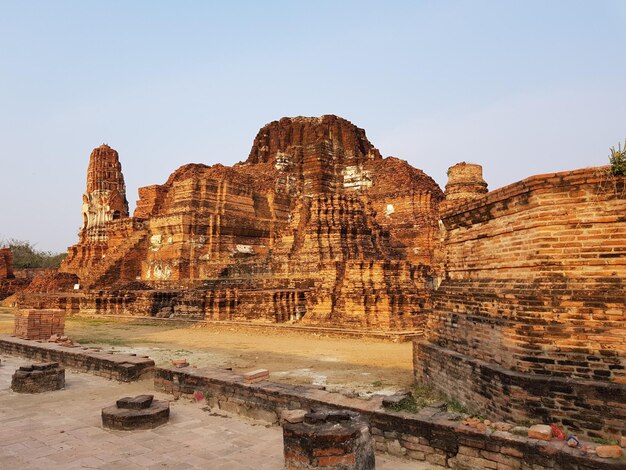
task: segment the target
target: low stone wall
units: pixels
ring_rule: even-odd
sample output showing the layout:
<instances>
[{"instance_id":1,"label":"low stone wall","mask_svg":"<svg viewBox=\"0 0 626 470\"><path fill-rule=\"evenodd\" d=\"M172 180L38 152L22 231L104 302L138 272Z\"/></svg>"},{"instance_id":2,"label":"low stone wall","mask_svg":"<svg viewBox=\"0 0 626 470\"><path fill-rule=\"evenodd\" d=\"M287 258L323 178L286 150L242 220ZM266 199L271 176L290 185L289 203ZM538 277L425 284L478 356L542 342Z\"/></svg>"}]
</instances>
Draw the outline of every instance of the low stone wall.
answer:
<instances>
[{"instance_id":1,"label":"low stone wall","mask_svg":"<svg viewBox=\"0 0 626 470\"><path fill-rule=\"evenodd\" d=\"M583 454L580 450L568 448L562 441L544 442L500 431L481 432L452 419L452 414L431 409L425 409L416 414L387 411L381 408L381 401L352 399L311 386L291 385L265 381L246 385L242 375L230 371L210 368L196 369L155 368L155 389L178 396L200 399L205 399L210 406L271 423L277 423L281 411L289 409L306 409L352 410L360 413L369 420L378 451L386 452L411 459L425 461L447 468L473 470L484 468L505 470L510 469L532 470L559 469L565 470L620 469L626 468L625 460L609 460Z\"/></svg>"},{"instance_id":2,"label":"low stone wall","mask_svg":"<svg viewBox=\"0 0 626 470\"><path fill-rule=\"evenodd\" d=\"M124 382L128 382L150 377L154 369L155 362L151 358L122 354L112 354L84 348L63 346L56 343L47 343L6 336L0 336L0 353L24 357L41 362L57 362L62 365L73 369Z\"/></svg>"},{"instance_id":3,"label":"low stone wall","mask_svg":"<svg viewBox=\"0 0 626 470\"><path fill-rule=\"evenodd\" d=\"M580 436L595 430L597 434L617 437L626 434L626 387L620 384L517 372L442 348L424 341L414 341L414 367L416 379L421 383L441 389L465 403L471 403L474 408L489 417L514 421L538 420L548 423L555 422ZM571 412L574 406L577 412Z\"/></svg>"}]
</instances>

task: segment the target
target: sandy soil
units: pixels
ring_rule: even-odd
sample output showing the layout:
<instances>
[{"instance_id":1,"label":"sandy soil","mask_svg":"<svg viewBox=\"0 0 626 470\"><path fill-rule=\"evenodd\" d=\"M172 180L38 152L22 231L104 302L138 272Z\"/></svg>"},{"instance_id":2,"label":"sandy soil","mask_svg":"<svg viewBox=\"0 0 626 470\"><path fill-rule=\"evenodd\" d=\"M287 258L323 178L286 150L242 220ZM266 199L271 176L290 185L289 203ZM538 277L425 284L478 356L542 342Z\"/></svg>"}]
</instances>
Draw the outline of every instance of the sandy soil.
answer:
<instances>
[{"instance_id":1,"label":"sandy soil","mask_svg":"<svg viewBox=\"0 0 626 470\"><path fill-rule=\"evenodd\" d=\"M327 337L311 333L267 330L255 330L222 325L199 326L193 325L175 325L141 321L97 319L80 317L67 317L65 333L80 344L151 356L158 365L167 365L171 359L185 357L192 366L232 367L235 371L245 371L260 368L268 369L273 380L292 383L308 383L325 386L329 390L339 391L345 394L365 397L375 394L391 394L398 390L407 388L412 382L412 347L410 342L398 343L383 340ZM14 310L0 307L0 334L12 333Z\"/></svg>"}]
</instances>

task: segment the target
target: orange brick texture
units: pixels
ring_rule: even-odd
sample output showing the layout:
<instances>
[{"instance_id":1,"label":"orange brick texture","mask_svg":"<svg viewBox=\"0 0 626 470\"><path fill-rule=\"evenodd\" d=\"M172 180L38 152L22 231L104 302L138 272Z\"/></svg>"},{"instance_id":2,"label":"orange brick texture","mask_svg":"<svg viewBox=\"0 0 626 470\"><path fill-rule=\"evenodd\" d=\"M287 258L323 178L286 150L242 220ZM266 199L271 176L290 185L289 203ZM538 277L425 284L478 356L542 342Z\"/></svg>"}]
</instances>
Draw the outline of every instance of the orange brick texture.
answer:
<instances>
[{"instance_id":1,"label":"orange brick texture","mask_svg":"<svg viewBox=\"0 0 626 470\"><path fill-rule=\"evenodd\" d=\"M576 432L586 432L590 437L615 436L626 431L626 305L624 295L626 272L626 187L624 178L610 176L607 168L592 168L563 173L535 176L488 194L474 201L446 208L441 218L446 229L445 258L447 277L433 297L433 309L428 322L428 340L415 342L415 373L418 380L427 382L468 403L477 404L490 415L511 419L539 419L548 422L556 421Z\"/></svg>"},{"instance_id":2,"label":"orange brick texture","mask_svg":"<svg viewBox=\"0 0 626 470\"><path fill-rule=\"evenodd\" d=\"M25 310L19 310L15 315L14 332L14 336L26 339L43 340L47 340L53 335L64 336L65 312L61 310L39 310L27 309Z\"/></svg>"},{"instance_id":3,"label":"orange brick texture","mask_svg":"<svg viewBox=\"0 0 626 470\"><path fill-rule=\"evenodd\" d=\"M105 146L95 149L91 155L84 211L88 218L79 243L71 247L61 271L79 276L82 292L81 311L112 313L138 313L160 317L231 320L300 321L305 324L391 330L422 330L429 305L429 290L434 278L440 273L438 214L443 192L429 176L396 157L383 158L367 138L364 130L337 116L285 118L265 125L255 138L247 161L232 166L188 164L175 171L164 184L141 188L133 218L118 208L120 219L113 218L101 201L110 196L125 202L123 180L117 152Z\"/></svg>"}]
</instances>

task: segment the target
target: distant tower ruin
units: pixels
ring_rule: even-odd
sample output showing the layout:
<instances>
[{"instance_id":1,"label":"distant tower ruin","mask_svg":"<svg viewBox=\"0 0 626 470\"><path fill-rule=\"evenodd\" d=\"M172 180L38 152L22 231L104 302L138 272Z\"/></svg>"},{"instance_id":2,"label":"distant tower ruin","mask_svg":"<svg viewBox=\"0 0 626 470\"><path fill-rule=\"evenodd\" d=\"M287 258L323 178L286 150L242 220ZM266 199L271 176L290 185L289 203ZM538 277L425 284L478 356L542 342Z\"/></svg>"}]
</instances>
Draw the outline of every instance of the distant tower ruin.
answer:
<instances>
[{"instance_id":1,"label":"distant tower ruin","mask_svg":"<svg viewBox=\"0 0 626 470\"><path fill-rule=\"evenodd\" d=\"M448 169L448 181L445 188L445 199L448 204L454 204L471 200L476 199L488 192L487 184L483 178L481 165L460 162Z\"/></svg>"},{"instance_id":2,"label":"distant tower ruin","mask_svg":"<svg viewBox=\"0 0 626 470\"><path fill-rule=\"evenodd\" d=\"M102 242L107 240L106 225L110 221L127 218L129 213L125 190L125 185L118 153L108 145L104 144L92 151L90 157L87 175L87 188L83 197L81 237L84 242Z\"/></svg>"},{"instance_id":3,"label":"distant tower ruin","mask_svg":"<svg viewBox=\"0 0 626 470\"><path fill-rule=\"evenodd\" d=\"M15 277L13 271L13 255L10 248L0 248L0 279L9 279Z\"/></svg>"}]
</instances>

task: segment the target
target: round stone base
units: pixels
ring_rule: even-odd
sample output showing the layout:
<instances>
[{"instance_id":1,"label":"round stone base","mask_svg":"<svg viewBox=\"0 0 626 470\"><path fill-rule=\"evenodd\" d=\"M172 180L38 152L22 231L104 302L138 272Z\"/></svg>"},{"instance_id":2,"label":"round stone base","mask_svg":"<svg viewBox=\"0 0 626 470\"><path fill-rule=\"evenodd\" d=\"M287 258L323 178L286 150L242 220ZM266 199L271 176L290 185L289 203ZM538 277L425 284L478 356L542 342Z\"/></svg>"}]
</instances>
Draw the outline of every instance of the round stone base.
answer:
<instances>
[{"instance_id":1,"label":"round stone base","mask_svg":"<svg viewBox=\"0 0 626 470\"><path fill-rule=\"evenodd\" d=\"M115 405L102 409L102 421L103 427L111 429L122 430L152 429L168 422L170 411L169 402L154 400L148 408L141 409L121 408Z\"/></svg>"}]
</instances>

